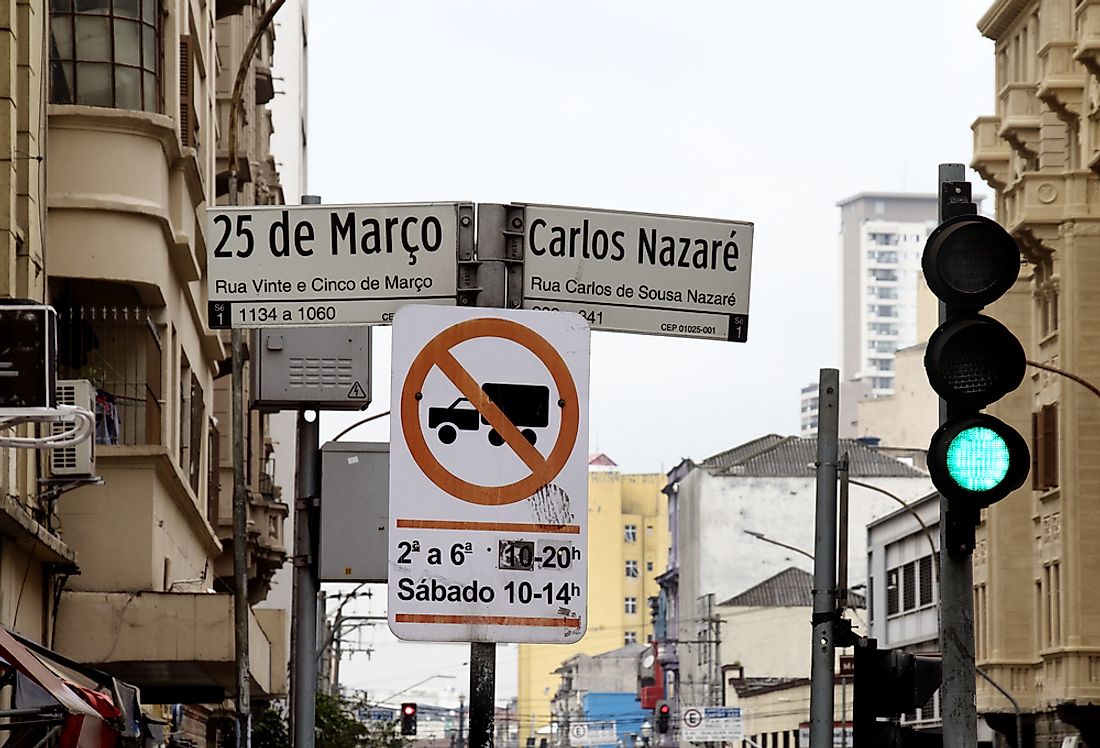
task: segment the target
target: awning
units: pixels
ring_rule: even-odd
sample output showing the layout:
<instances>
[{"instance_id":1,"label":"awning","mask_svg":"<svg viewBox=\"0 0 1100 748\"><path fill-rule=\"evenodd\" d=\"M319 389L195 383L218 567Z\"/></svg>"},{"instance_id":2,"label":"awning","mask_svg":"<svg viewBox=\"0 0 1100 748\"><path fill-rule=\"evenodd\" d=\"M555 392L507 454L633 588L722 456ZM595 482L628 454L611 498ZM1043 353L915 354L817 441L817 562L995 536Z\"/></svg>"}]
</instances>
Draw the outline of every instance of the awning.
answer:
<instances>
[{"instance_id":1,"label":"awning","mask_svg":"<svg viewBox=\"0 0 1100 748\"><path fill-rule=\"evenodd\" d=\"M22 731L33 730L39 732L42 741L59 734L61 748L114 748L120 736L135 737L142 735L144 719L139 706L140 696L137 689L108 675L74 662L0 626L0 686L14 686L13 709L0 711L0 717L9 718L6 724L0 724L0 730Z\"/></svg>"}]
</instances>

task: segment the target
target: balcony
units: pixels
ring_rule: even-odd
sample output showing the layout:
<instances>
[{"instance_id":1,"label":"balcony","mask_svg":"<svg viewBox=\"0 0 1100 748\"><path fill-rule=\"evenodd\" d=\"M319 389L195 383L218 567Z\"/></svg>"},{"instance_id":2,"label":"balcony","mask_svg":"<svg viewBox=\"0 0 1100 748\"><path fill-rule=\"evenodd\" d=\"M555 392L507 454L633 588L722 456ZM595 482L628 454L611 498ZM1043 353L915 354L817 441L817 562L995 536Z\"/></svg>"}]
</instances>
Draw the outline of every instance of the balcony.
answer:
<instances>
[{"instance_id":1,"label":"balcony","mask_svg":"<svg viewBox=\"0 0 1100 748\"><path fill-rule=\"evenodd\" d=\"M1039 101L1036 95L1037 86L1033 83L1012 83L1005 86L1001 92L1002 114L999 135L1006 140L1016 153L1025 160L1037 159L1040 128Z\"/></svg>"},{"instance_id":2,"label":"balcony","mask_svg":"<svg viewBox=\"0 0 1100 748\"><path fill-rule=\"evenodd\" d=\"M234 613L232 595L204 593L136 592L63 592L57 613L55 649L73 659L92 665L141 688L143 700L149 703L219 703L235 691ZM249 611L249 659L253 699L264 700L286 693L286 618L277 611Z\"/></svg>"},{"instance_id":3,"label":"balcony","mask_svg":"<svg viewBox=\"0 0 1100 748\"><path fill-rule=\"evenodd\" d=\"M96 387L97 445L112 446L163 445L162 420L162 344L160 332L148 309L140 306L99 306L63 303L58 305L58 376L63 379L87 379Z\"/></svg>"},{"instance_id":4,"label":"balcony","mask_svg":"<svg viewBox=\"0 0 1100 748\"><path fill-rule=\"evenodd\" d=\"M1095 0L1079 0L1075 12L1075 19L1077 31L1077 41L1074 53L1074 59L1081 64L1095 77L1100 78L1100 3Z\"/></svg>"},{"instance_id":5,"label":"balcony","mask_svg":"<svg viewBox=\"0 0 1100 748\"><path fill-rule=\"evenodd\" d=\"M1004 190L1008 183L1012 156L1012 151L1008 144L1000 135L1001 119L993 116L979 117L972 125L974 156L970 166L977 172L996 190Z\"/></svg>"},{"instance_id":6,"label":"balcony","mask_svg":"<svg viewBox=\"0 0 1100 748\"><path fill-rule=\"evenodd\" d=\"M1087 72L1074 58L1076 46L1074 41L1048 42L1039 52L1041 68L1041 76L1037 92L1038 98L1044 102L1064 120L1073 120L1080 117L1084 109Z\"/></svg>"}]
</instances>

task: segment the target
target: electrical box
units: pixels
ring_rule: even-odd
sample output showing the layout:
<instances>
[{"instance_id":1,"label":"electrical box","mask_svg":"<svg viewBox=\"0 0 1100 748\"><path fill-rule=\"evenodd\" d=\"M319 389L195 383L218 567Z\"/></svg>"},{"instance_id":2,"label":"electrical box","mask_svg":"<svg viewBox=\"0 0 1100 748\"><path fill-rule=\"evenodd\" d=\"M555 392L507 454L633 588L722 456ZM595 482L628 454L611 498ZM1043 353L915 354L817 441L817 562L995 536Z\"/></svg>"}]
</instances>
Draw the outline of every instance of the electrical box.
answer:
<instances>
[{"instance_id":1,"label":"electrical box","mask_svg":"<svg viewBox=\"0 0 1100 748\"><path fill-rule=\"evenodd\" d=\"M0 408L54 408L56 403L57 314L51 306L29 301L0 299Z\"/></svg>"},{"instance_id":2,"label":"electrical box","mask_svg":"<svg viewBox=\"0 0 1100 748\"><path fill-rule=\"evenodd\" d=\"M389 509L389 443L345 442L332 441L323 445L321 452L321 477L320 530L318 548L318 579L324 582L387 582L387 548Z\"/></svg>"},{"instance_id":3,"label":"electrical box","mask_svg":"<svg viewBox=\"0 0 1100 748\"><path fill-rule=\"evenodd\" d=\"M77 444L49 450L50 471L53 476L78 477L89 477L95 475L95 450L96 436L93 432L87 439ZM57 385L57 404L62 405L71 405L83 407L92 413L96 413L95 388L89 380L58 380ZM51 423L52 433L59 434L71 428L71 422L64 421Z\"/></svg>"},{"instance_id":4,"label":"electrical box","mask_svg":"<svg viewBox=\"0 0 1100 748\"><path fill-rule=\"evenodd\" d=\"M369 326L348 327L277 328L254 330L251 339L250 362L251 378L250 407L264 411L312 407L324 410L359 410L369 406L371 399L371 335Z\"/></svg>"}]
</instances>

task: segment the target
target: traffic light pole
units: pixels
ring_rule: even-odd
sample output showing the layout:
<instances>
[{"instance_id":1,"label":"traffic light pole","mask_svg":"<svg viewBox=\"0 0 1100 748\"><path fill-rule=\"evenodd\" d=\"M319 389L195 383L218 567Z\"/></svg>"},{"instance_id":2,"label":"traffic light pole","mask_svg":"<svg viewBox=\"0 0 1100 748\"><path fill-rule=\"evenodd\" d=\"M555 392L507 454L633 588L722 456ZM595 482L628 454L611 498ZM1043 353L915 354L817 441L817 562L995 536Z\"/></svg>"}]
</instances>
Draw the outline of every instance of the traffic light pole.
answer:
<instances>
[{"instance_id":1,"label":"traffic light pole","mask_svg":"<svg viewBox=\"0 0 1100 748\"><path fill-rule=\"evenodd\" d=\"M971 553L957 553L952 547L955 541L952 524L960 519L950 514L947 499L941 496L940 548L945 552L940 552L940 644L942 652L942 681L940 699L944 748L973 748L976 744L976 689L974 658L973 573ZM965 167L961 164L940 164L939 169L939 220L943 222L949 198L944 192L943 184L965 181ZM945 423L948 417L946 404L942 398L939 402L939 423ZM939 325L946 321L946 304L939 302Z\"/></svg>"},{"instance_id":2,"label":"traffic light pole","mask_svg":"<svg viewBox=\"0 0 1100 748\"><path fill-rule=\"evenodd\" d=\"M835 369L821 369L819 377L819 415L817 445L816 504L816 532L814 554L812 665L811 669L810 744L814 746L833 746L834 724L834 683L837 607L836 589L838 516L837 494L839 404L839 372Z\"/></svg>"}]
</instances>

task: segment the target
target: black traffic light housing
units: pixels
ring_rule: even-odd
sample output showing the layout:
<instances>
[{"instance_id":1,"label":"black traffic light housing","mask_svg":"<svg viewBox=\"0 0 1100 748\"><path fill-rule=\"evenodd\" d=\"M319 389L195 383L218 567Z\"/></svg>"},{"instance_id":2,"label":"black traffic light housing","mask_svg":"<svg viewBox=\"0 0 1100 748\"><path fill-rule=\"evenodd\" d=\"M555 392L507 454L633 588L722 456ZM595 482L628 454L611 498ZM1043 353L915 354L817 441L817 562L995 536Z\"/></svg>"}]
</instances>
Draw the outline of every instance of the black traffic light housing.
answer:
<instances>
[{"instance_id":1,"label":"black traffic light housing","mask_svg":"<svg viewBox=\"0 0 1100 748\"><path fill-rule=\"evenodd\" d=\"M1026 441L1014 428L980 410L1019 387L1027 366L1022 343L1000 322L978 312L1010 290L1019 276L1021 255L1015 240L994 220L978 214L967 182L946 182L942 184L941 209L944 219L928 236L921 263L928 286L943 303L942 324L930 335L924 361L930 385L945 403L945 418L929 442L928 467L933 484L948 503L945 525L948 553L957 558L971 553L980 510L1000 500L1025 483L1031 462Z\"/></svg>"},{"instance_id":2,"label":"black traffic light housing","mask_svg":"<svg viewBox=\"0 0 1100 748\"><path fill-rule=\"evenodd\" d=\"M401 735L408 736L417 734L417 703L406 702L401 704Z\"/></svg>"},{"instance_id":3,"label":"black traffic light housing","mask_svg":"<svg viewBox=\"0 0 1100 748\"><path fill-rule=\"evenodd\" d=\"M663 734L668 733L670 724L670 706L666 700L659 700L656 704L654 712L657 730L658 733Z\"/></svg>"},{"instance_id":4,"label":"black traffic light housing","mask_svg":"<svg viewBox=\"0 0 1100 748\"><path fill-rule=\"evenodd\" d=\"M938 733L917 730L898 724L900 717L925 705L940 686L942 679L941 661L938 656L918 655L895 649L878 649L876 639L860 639L855 648L854 667L853 746L912 748L943 745Z\"/></svg>"}]
</instances>

